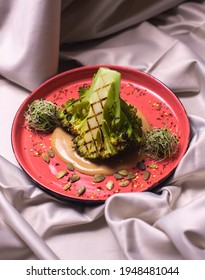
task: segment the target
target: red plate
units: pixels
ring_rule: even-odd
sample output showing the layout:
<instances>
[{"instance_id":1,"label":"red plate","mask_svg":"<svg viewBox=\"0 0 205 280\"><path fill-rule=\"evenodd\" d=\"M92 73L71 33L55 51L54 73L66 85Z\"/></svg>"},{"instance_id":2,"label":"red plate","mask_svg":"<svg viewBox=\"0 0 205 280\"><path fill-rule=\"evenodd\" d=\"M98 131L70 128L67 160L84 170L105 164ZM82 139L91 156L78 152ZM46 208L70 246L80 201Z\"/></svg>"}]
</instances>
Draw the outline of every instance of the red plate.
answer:
<instances>
[{"instance_id":1,"label":"red plate","mask_svg":"<svg viewBox=\"0 0 205 280\"><path fill-rule=\"evenodd\" d=\"M41 153L49 148L51 135L38 134L25 128L25 120L24 115L33 100L44 98L48 100L55 101L59 106L69 98L73 97L78 98L78 88L84 84L90 84L93 76L101 65L94 66L82 67L62 73L50 79L44 83L28 96L19 109L14 120L12 130L12 144L15 155L20 165L27 174L41 187L45 190L60 198L83 202L91 202L98 203L103 202L110 196L116 193L133 192L138 192L148 190L157 185L170 175L177 166L186 151L189 142L190 130L189 122L184 108L176 96L162 83L151 76L140 71L124 67L109 65L107 67L117 70L122 74L121 89L121 98L137 107L144 115L153 127L163 127L165 122L167 127L178 134L180 138L179 143L179 150L177 154L168 160L156 163L151 159L147 157L145 161L147 168L150 172L150 176L148 180L144 180L142 176L143 171L140 171L136 166L130 171L137 174L136 178L132 180L128 186L124 187L119 187L119 182L112 176L107 176L103 182L94 184L92 176L80 174L80 180L72 184L71 188L66 191L62 189L73 172L69 172L69 174L61 179L56 179L56 174L61 170L66 170L66 163L62 162L56 155L48 164L42 160ZM109 179L114 181L114 187L111 191L106 188L106 183ZM77 191L81 186L85 186L86 190L83 195L78 196Z\"/></svg>"}]
</instances>

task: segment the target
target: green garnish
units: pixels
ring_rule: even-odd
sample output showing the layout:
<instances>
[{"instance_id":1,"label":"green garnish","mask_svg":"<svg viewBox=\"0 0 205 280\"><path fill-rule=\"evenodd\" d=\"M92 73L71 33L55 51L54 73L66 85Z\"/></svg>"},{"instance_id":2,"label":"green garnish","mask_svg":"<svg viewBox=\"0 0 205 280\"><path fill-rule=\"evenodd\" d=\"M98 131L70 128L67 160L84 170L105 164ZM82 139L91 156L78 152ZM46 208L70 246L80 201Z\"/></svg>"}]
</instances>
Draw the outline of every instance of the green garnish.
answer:
<instances>
[{"instance_id":1,"label":"green garnish","mask_svg":"<svg viewBox=\"0 0 205 280\"><path fill-rule=\"evenodd\" d=\"M157 161L165 160L165 159L170 157L176 153L177 151L179 141L177 135L173 133L166 128L157 128L150 131L147 131L145 134L144 144L144 148L146 155L151 157L152 158Z\"/></svg>"},{"instance_id":2,"label":"green garnish","mask_svg":"<svg viewBox=\"0 0 205 280\"><path fill-rule=\"evenodd\" d=\"M87 84L83 84L83 86L80 86L78 90L79 96L81 96L85 94L86 90L90 89L89 88L89 85Z\"/></svg>"},{"instance_id":3,"label":"green garnish","mask_svg":"<svg viewBox=\"0 0 205 280\"><path fill-rule=\"evenodd\" d=\"M29 128L40 131L45 132L51 131L52 130L56 127L58 123L57 112L57 108L55 104L49 101L43 100L45 99L39 99L41 100L36 100L32 102L29 106L27 111L25 114L25 118L28 124Z\"/></svg>"}]
</instances>

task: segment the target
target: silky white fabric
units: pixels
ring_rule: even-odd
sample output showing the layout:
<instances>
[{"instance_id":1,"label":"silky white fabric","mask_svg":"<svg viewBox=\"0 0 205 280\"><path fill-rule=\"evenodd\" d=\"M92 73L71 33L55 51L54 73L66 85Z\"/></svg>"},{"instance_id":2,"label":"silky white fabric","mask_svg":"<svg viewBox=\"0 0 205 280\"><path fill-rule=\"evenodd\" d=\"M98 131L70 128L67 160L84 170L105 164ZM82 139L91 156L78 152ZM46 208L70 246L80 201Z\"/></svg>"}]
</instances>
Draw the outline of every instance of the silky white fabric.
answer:
<instances>
[{"instance_id":1,"label":"silky white fabric","mask_svg":"<svg viewBox=\"0 0 205 280\"><path fill-rule=\"evenodd\" d=\"M66 0L58 1L52 0L36 1L18 0L0 1L0 134L0 259L205 259L205 227L203 215L205 202L205 162L204 158L205 148L205 54L204 50L205 36L205 1L176 1L168 0L148 1L110 0L99 1ZM59 72L83 65L101 64L103 63L129 66L151 74L170 87L182 102L188 114L191 128L190 144L187 152L174 173L160 188L152 192L117 194L109 198L104 205L94 206L77 205L60 201L38 188L19 167L14 156L10 140L13 119L19 107L32 90L48 78Z\"/></svg>"},{"instance_id":2,"label":"silky white fabric","mask_svg":"<svg viewBox=\"0 0 205 280\"><path fill-rule=\"evenodd\" d=\"M37 0L33 1L19 0L18 1L12 0L6 1L0 0L0 16L1 14L0 25L1 26L0 33L1 40L0 41L0 74L12 82L17 83L21 86L30 90L34 89L36 87L47 78L56 73L58 62L58 57L60 26L60 11L61 5L60 1L45 1Z\"/></svg>"}]
</instances>

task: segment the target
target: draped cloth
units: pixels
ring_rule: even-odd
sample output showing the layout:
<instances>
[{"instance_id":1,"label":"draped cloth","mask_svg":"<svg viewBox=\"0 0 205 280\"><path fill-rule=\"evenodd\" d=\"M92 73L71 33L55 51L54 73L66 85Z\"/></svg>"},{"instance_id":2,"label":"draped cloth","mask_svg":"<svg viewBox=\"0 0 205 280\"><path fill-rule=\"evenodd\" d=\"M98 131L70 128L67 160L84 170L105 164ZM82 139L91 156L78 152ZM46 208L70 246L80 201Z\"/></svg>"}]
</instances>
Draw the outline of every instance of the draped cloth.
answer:
<instances>
[{"instance_id":1,"label":"draped cloth","mask_svg":"<svg viewBox=\"0 0 205 280\"><path fill-rule=\"evenodd\" d=\"M204 49L205 35L205 1L158 0L154 1L105 0L101 1L64 0L60 1L48 0L41 1L11 0L6 1L0 0L0 129L1 133L0 144L0 259L163 259L205 259L205 223L203 215L205 202L205 144L205 54ZM90 207L61 201L46 193L36 186L18 165L13 152L10 139L13 119L19 107L29 94L44 81L58 73L84 65L95 65L98 64L109 64L127 66L149 73L167 85L180 100L185 108L190 122L191 134L188 150L172 175L162 186L154 191L136 193L114 194L104 204Z\"/></svg>"}]
</instances>

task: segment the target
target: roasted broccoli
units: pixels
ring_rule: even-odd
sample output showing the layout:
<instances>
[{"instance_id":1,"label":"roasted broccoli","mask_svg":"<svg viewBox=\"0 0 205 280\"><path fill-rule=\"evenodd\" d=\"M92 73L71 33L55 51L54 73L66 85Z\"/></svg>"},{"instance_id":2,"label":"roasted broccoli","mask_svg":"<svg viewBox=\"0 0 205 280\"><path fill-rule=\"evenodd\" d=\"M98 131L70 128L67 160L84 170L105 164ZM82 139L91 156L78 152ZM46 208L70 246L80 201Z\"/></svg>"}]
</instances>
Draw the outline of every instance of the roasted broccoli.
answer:
<instances>
[{"instance_id":1,"label":"roasted broccoli","mask_svg":"<svg viewBox=\"0 0 205 280\"><path fill-rule=\"evenodd\" d=\"M69 99L58 111L58 118L62 126L69 132L74 135L73 143L75 151L79 153L82 157L93 160L98 159L107 159L120 153L128 149L135 148L140 145L142 136L142 121L137 115L137 109L120 98L120 89L121 75L119 72L103 67L101 67L94 76L92 84L90 88L80 93L79 99Z\"/></svg>"}]
</instances>

